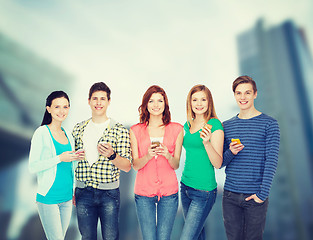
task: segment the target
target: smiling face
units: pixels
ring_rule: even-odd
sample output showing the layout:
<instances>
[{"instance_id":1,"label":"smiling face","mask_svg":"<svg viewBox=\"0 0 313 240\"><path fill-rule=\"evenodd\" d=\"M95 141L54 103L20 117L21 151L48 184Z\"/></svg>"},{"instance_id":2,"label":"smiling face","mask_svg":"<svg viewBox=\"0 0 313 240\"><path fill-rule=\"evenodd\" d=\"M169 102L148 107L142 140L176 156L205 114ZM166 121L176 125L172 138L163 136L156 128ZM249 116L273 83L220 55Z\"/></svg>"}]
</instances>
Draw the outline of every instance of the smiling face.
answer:
<instances>
[{"instance_id":1,"label":"smiling face","mask_svg":"<svg viewBox=\"0 0 313 240\"><path fill-rule=\"evenodd\" d=\"M155 116L162 115L164 111L165 107L164 97L159 93L153 93L150 98L147 105L147 109L150 114Z\"/></svg>"},{"instance_id":2,"label":"smiling face","mask_svg":"<svg viewBox=\"0 0 313 240\"><path fill-rule=\"evenodd\" d=\"M254 108L254 100L257 96L257 92L254 92L252 84L248 83L242 83L244 84L239 84L236 88L234 94L236 101L241 111L242 110L248 110Z\"/></svg>"},{"instance_id":3,"label":"smiling face","mask_svg":"<svg viewBox=\"0 0 313 240\"><path fill-rule=\"evenodd\" d=\"M97 92L93 92L89 100L88 99L88 104L89 104L92 111L92 116L106 116L106 112L108 107L110 103L110 100L108 100L107 93L108 92L102 91L95 91Z\"/></svg>"},{"instance_id":4,"label":"smiling face","mask_svg":"<svg viewBox=\"0 0 313 240\"><path fill-rule=\"evenodd\" d=\"M208 109L208 100L206 95L204 91L199 91L192 94L191 99L191 105L192 111L193 111L195 115L202 115L206 113Z\"/></svg>"},{"instance_id":5,"label":"smiling face","mask_svg":"<svg viewBox=\"0 0 313 240\"><path fill-rule=\"evenodd\" d=\"M70 107L67 99L63 97L59 98L56 98L52 101L51 106L47 106L46 108L49 113L51 114L52 120L52 121L63 122L66 118L68 115Z\"/></svg>"}]
</instances>

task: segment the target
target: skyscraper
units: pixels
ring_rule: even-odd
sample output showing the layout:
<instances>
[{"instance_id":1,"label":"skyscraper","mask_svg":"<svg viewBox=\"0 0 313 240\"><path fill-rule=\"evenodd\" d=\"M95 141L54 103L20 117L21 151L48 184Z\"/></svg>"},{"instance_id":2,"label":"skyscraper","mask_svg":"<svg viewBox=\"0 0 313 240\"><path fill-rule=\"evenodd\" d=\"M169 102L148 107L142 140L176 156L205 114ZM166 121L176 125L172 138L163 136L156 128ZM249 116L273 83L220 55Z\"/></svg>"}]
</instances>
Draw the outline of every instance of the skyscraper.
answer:
<instances>
[{"instance_id":1,"label":"skyscraper","mask_svg":"<svg viewBox=\"0 0 313 240\"><path fill-rule=\"evenodd\" d=\"M270 202L264 239L312 239L313 235L312 229L313 223L313 190L312 186L313 166L313 126L312 122L313 110L312 98L309 94L312 89L312 71L313 67L311 54L305 38L304 31L298 29L292 21L287 21L277 26L271 27L265 27L261 19L253 28L239 35L237 41L240 70L240 75L249 75L256 81L258 88L258 96L255 103L257 109L276 118L279 122L281 133L281 140L279 161L277 171L270 194Z\"/></svg>"}]
</instances>

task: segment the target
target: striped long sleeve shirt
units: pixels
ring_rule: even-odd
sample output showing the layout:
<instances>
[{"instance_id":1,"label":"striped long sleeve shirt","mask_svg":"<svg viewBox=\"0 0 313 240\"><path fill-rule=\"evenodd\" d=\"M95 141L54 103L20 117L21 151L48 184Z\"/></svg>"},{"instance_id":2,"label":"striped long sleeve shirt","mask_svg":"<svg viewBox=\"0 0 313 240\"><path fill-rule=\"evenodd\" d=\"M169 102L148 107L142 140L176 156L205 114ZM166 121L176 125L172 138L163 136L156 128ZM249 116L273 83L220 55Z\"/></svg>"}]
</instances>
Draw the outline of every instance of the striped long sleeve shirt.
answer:
<instances>
[{"instance_id":1,"label":"striped long sleeve shirt","mask_svg":"<svg viewBox=\"0 0 313 240\"><path fill-rule=\"evenodd\" d=\"M277 166L279 150L280 136L279 126L276 120L269 116L263 113L255 117L248 119L241 119L236 116L224 122L224 146L223 163L222 167L225 166L226 180L224 188L226 190L238 193L255 194L263 201L268 197ZM244 147L237 155L233 155L229 148L230 143L232 138L239 138Z\"/></svg>"}]
</instances>

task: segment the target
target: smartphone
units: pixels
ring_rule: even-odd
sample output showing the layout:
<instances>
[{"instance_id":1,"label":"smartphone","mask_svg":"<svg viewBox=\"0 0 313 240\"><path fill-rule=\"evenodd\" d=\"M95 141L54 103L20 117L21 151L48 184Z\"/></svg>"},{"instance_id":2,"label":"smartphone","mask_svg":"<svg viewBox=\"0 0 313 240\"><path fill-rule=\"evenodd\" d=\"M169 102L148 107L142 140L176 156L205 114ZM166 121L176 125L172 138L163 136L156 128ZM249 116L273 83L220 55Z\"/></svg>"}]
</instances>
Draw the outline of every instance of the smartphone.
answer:
<instances>
[{"instance_id":1,"label":"smartphone","mask_svg":"<svg viewBox=\"0 0 313 240\"><path fill-rule=\"evenodd\" d=\"M236 142L237 144L241 144L241 143L240 139L236 139L232 138L231 140L232 142Z\"/></svg>"},{"instance_id":2,"label":"smartphone","mask_svg":"<svg viewBox=\"0 0 313 240\"><path fill-rule=\"evenodd\" d=\"M84 149L78 149L75 153L75 154L79 154L84 152Z\"/></svg>"},{"instance_id":3,"label":"smartphone","mask_svg":"<svg viewBox=\"0 0 313 240\"><path fill-rule=\"evenodd\" d=\"M158 141L152 141L152 145L156 145L151 148L154 148L159 147L160 146L160 142Z\"/></svg>"}]
</instances>

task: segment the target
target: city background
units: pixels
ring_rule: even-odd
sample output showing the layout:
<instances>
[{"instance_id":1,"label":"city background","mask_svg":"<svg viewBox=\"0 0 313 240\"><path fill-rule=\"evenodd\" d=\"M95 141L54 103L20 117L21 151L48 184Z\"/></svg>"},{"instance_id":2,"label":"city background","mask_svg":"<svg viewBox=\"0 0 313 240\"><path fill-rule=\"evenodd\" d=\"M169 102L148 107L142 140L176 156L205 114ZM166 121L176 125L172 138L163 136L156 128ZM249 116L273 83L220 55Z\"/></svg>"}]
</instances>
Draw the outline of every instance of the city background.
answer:
<instances>
[{"instance_id":1,"label":"city background","mask_svg":"<svg viewBox=\"0 0 313 240\"><path fill-rule=\"evenodd\" d=\"M223 121L235 115L238 111L231 89L231 83L239 75L249 75L256 80L258 88L257 109L276 118L279 122L281 133L279 164L270 194L270 202L264 236L264 240L313 240L313 188L312 184L313 158L313 63L312 58L313 36L313 3L309 0L287 1L280 0L266 1L146 1L142 0L128 1L76 1L0 0L0 146L2 154L0 164L0 240L45 239L35 205L36 177L28 172L28 153L32 134L41 122L44 113L45 99L52 90L64 90L69 94L71 101L70 115L63 125L71 131L75 123L91 117L87 100L89 87L95 82L105 81L112 90L112 100L107 114L128 127L138 122L138 108L145 90L152 84L160 85L167 91L173 120L184 124L186 117L185 108L186 96L193 85L201 83L211 88L218 117ZM136 171L121 174L121 190L120 239L127 240L141 239L134 204L133 188ZM207 239L226 240L222 217L221 199L225 175L222 169L216 171L218 183L218 198L206 222ZM179 208L172 234L172 240L179 239L183 223L181 208ZM75 208L66 239L80 239L77 225ZM177 174L179 180L184 166L184 150Z\"/></svg>"}]
</instances>

